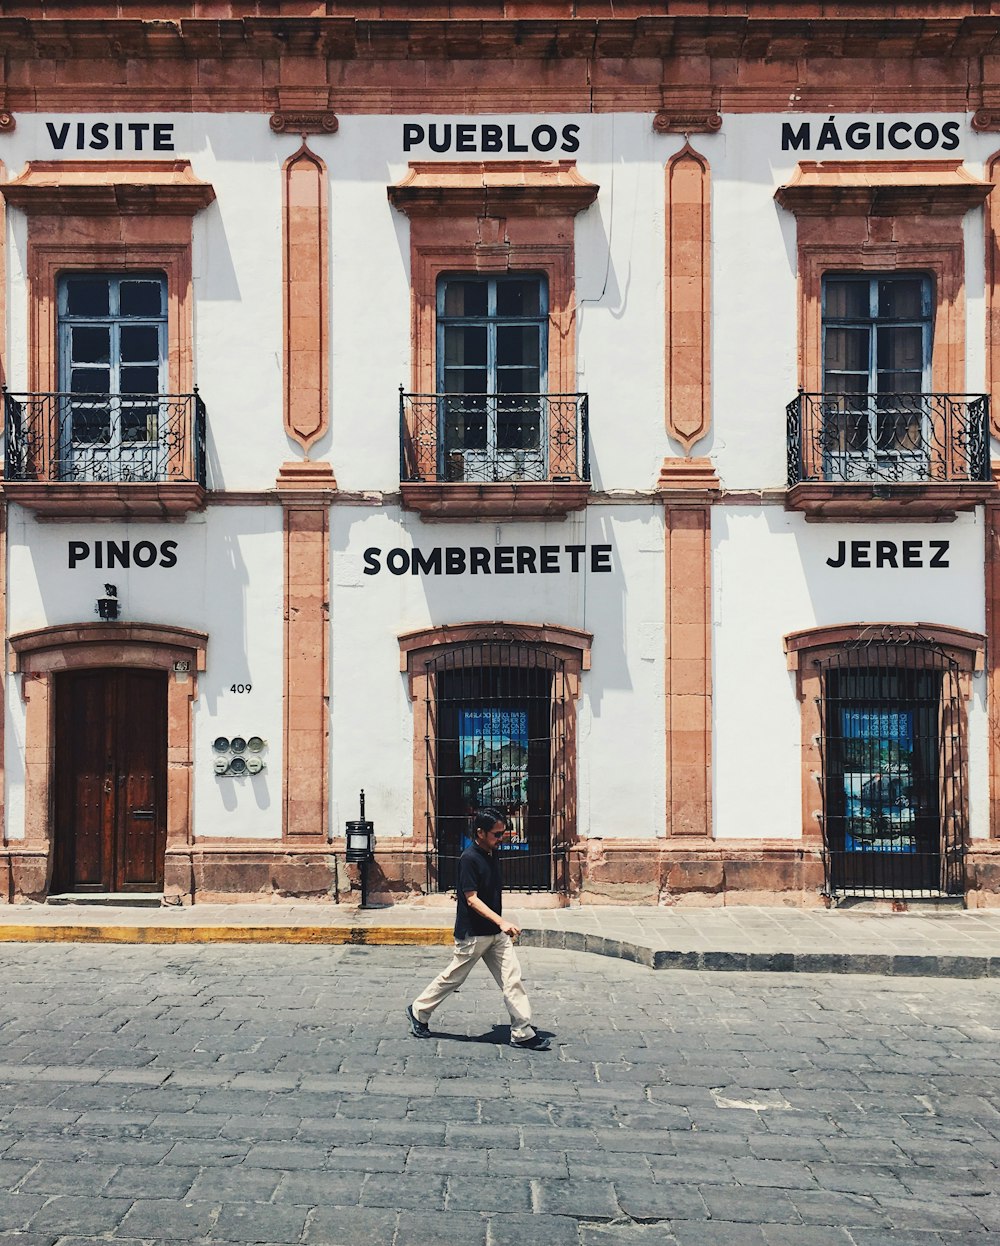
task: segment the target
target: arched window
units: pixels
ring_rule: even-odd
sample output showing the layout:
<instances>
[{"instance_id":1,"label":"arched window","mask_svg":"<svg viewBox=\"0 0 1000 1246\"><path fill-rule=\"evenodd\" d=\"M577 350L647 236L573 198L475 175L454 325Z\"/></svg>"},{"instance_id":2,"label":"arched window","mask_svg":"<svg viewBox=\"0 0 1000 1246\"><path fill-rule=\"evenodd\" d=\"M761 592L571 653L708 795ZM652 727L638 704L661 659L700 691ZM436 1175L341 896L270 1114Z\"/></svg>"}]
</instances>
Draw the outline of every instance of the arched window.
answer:
<instances>
[{"instance_id":1,"label":"arched window","mask_svg":"<svg viewBox=\"0 0 1000 1246\"><path fill-rule=\"evenodd\" d=\"M805 836L821 832L827 894L900 897L962 894L965 887L964 859L969 833L965 702L971 694L970 674L982 667L983 637L957 629L875 624L797 632L784 639L790 667L797 671L799 696L803 703L803 781Z\"/></svg>"},{"instance_id":2,"label":"arched window","mask_svg":"<svg viewBox=\"0 0 1000 1246\"><path fill-rule=\"evenodd\" d=\"M434 629L399 638L415 707L414 730L414 837L424 843L428 889L449 890L455 886L457 859L470 840L472 814L486 806L501 808L510 828L502 846L505 887L523 890L564 890L569 887L567 850L576 837L576 784L575 707L581 671L589 667L590 634L571 629L493 624Z\"/></svg>"}]
</instances>

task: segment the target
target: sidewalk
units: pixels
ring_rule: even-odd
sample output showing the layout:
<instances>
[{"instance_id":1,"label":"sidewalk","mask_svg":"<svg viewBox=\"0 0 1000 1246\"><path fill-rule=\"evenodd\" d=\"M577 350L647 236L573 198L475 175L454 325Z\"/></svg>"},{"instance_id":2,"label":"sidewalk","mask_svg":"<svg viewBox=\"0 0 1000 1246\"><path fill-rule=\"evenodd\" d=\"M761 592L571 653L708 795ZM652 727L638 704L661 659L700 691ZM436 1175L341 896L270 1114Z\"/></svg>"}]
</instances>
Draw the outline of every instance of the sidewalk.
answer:
<instances>
[{"instance_id":1,"label":"sidewalk","mask_svg":"<svg viewBox=\"0 0 1000 1246\"><path fill-rule=\"evenodd\" d=\"M506 915L523 927L519 945L588 952L639 962L653 969L850 973L960 977L1000 977L1000 909L968 911L946 908L896 913L860 908L833 911L751 907L693 908L586 906L563 908L518 908L510 896ZM449 945L454 906L440 902L365 909L313 903L198 904L186 907L135 907L111 904L7 905L0 908L0 942L58 942L159 943L234 942L383 945Z\"/></svg>"}]
</instances>

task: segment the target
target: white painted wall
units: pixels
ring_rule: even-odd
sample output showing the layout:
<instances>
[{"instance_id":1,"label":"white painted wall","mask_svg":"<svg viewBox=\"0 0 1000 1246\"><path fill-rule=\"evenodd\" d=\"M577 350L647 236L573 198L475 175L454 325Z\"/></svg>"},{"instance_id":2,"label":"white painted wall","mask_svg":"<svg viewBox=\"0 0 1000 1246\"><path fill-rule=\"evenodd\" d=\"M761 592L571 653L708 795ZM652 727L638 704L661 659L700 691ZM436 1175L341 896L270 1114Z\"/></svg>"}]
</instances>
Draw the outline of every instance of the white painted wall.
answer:
<instances>
[{"instance_id":1,"label":"white painted wall","mask_svg":"<svg viewBox=\"0 0 1000 1246\"><path fill-rule=\"evenodd\" d=\"M412 732L424 730L424 707L409 701L406 676L400 673L399 634L451 622L486 621L549 623L582 628L594 633L591 671L584 674L579 709L579 823L582 834L649 837L663 832L663 519L659 506L641 507L593 506L587 513L557 524L427 524L394 508L341 507L332 513L332 781L334 825L356 815L358 789L365 788L368 812L380 835L408 834L412 825ZM364 550L439 546L612 544L612 572L572 574L564 554L562 572L553 575L465 576L364 575Z\"/></svg>"},{"instance_id":2,"label":"white painted wall","mask_svg":"<svg viewBox=\"0 0 1000 1246\"><path fill-rule=\"evenodd\" d=\"M713 433L696 452L712 454L724 486L733 489L781 488L786 484L785 407L796 395L798 334L796 233L794 216L777 206L773 192L792 178L799 160L871 160L908 159L963 160L970 175L982 178L984 162L997 148L995 135L977 133L971 129L971 114L893 114L884 118L869 114L837 114L837 127L841 136L853 122L959 122L959 145L955 150L831 149L816 150L815 143L828 114L727 115L717 136L694 136L692 144L710 160L713 189ZM984 237L981 209L965 216L966 278L966 389L981 393L985 387ZM783 124L812 125L813 150L780 150Z\"/></svg>"},{"instance_id":3,"label":"white painted wall","mask_svg":"<svg viewBox=\"0 0 1000 1246\"><path fill-rule=\"evenodd\" d=\"M953 524L807 524L802 516L774 507L719 507L713 511L714 783L715 832L719 838L801 837L800 705L795 695L795 675L787 670L782 640L786 633L812 627L855 622L927 623L954 626L980 633L985 629L982 517L962 514ZM838 541L949 540L948 569L830 568L825 560L837 557ZM988 834L987 737L984 677L978 676L969 708L969 774L972 835Z\"/></svg>"},{"instance_id":4,"label":"white painted wall","mask_svg":"<svg viewBox=\"0 0 1000 1246\"><path fill-rule=\"evenodd\" d=\"M282 517L278 507L217 507L176 524L102 522L41 524L19 506L10 507L8 532L9 630L12 634L52 624L96 621L95 604L107 581L117 585L122 620L187 627L208 633L207 669L198 676L198 699L195 705L194 822L198 836L280 836L283 667L282 581L283 575ZM107 542L176 541L176 567L95 568L93 559L68 569L69 541ZM7 832L13 839L23 836L23 746L24 714L19 678L12 677L7 686ZM212 742L217 735L261 735L269 742L262 774L237 780L214 776ZM251 693L232 693L232 684L252 684Z\"/></svg>"},{"instance_id":5,"label":"white painted wall","mask_svg":"<svg viewBox=\"0 0 1000 1246\"><path fill-rule=\"evenodd\" d=\"M593 670L585 676L579 711L580 831L593 835L656 835L663 831L663 524L657 505L642 500L631 506L601 506L557 524L426 524L393 506L337 506L332 511L332 670L331 781L334 827L355 814L358 787L365 786L380 835L408 833L411 823L413 708L398 670L398 633L431 624L482 619L562 622L594 631ZM714 514L716 821L720 836L799 835L799 710L780 644L785 632L821 623L887 618L983 628L982 523L975 515L949 525L811 525L778 509L721 507ZM91 618L106 572L65 566L70 535L178 541L178 567L116 574L125 617L206 629L212 637L196 710L195 826L199 835L276 836L280 830L282 537L278 507L213 507L179 524L41 524L12 507L9 540L10 631ZM218 195L194 220L195 373L208 408L210 485L227 490L269 490L281 462L299 455L282 430L281 164L300 145L298 136L274 136L261 116L180 114L158 117L174 124L175 150ZM578 170L602 187L597 203L576 218L579 388L590 394L592 462L597 489L650 490L669 445L663 426L664 165L684 139L654 135L650 115L475 118L522 126L579 124ZM728 115L719 134L691 136L711 164L713 195L713 432L695 450L711 454L726 488L780 488L785 478L785 406L795 393L797 328L794 218L777 207L772 194L810 153L780 151L782 117ZM330 459L344 491L395 490L398 483L398 385L410 380L409 225L388 203L385 187L405 176L408 160L455 160L455 152L402 151L402 125L401 117L341 117L340 133L308 140L329 168L331 285L331 431L313 453ZM616 547L613 574L491 579L363 576L362 550L370 546L592 543L606 538ZM911 539L927 534L952 540L953 566L947 571L834 571L823 564L836 539ZM11 389L26 387L26 221L8 211L8 322L5 361ZM981 213L966 217L967 387L982 389L985 357ZM211 738L240 732L268 738L268 770L258 780L218 782L211 771ZM9 177L31 159L106 159L108 151L51 150L44 123L63 119L22 113L2 152ZM8 681L6 771L8 835L23 829L23 711L17 679ZM980 680L970 718L973 833L985 830L985 723ZM976 135L963 117L958 151L974 175L996 147L995 135ZM227 691L241 681L254 685L248 696ZM868 150L857 158L897 157Z\"/></svg>"}]
</instances>

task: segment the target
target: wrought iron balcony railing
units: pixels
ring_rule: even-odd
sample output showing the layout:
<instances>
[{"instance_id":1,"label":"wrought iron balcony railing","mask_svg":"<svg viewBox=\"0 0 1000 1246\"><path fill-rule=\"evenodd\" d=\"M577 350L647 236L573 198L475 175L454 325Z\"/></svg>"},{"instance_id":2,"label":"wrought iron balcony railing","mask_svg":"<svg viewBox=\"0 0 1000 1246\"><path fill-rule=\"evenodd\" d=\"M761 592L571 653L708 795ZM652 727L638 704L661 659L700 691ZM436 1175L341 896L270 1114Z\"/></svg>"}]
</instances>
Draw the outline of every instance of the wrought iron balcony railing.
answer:
<instances>
[{"instance_id":1,"label":"wrought iron balcony railing","mask_svg":"<svg viewBox=\"0 0 1000 1246\"><path fill-rule=\"evenodd\" d=\"M206 408L197 391L180 395L49 393L12 394L3 388L6 448L4 477L8 481L26 482L113 483L119 484L177 482L206 484Z\"/></svg>"},{"instance_id":2,"label":"wrought iron balcony railing","mask_svg":"<svg viewBox=\"0 0 1000 1246\"><path fill-rule=\"evenodd\" d=\"M989 435L989 399L983 394L825 394L801 392L787 407L788 487L807 482L860 483L872 484L989 482L990 478Z\"/></svg>"},{"instance_id":3,"label":"wrought iron balcony railing","mask_svg":"<svg viewBox=\"0 0 1000 1246\"><path fill-rule=\"evenodd\" d=\"M588 431L588 397L584 394L409 394L400 392L400 481L488 483L533 482L587 482L590 478Z\"/></svg>"}]
</instances>

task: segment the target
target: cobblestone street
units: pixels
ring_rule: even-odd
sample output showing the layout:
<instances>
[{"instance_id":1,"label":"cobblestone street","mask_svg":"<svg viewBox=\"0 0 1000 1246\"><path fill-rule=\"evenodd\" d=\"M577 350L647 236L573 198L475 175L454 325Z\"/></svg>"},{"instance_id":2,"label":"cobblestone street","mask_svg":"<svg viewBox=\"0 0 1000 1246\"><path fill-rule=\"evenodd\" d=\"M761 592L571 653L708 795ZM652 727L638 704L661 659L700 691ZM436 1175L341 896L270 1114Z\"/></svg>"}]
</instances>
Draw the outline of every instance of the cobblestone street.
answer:
<instances>
[{"instance_id":1,"label":"cobblestone street","mask_svg":"<svg viewBox=\"0 0 1000 1246\"><path fill-rule=\"evenodd\" d=\"M37 1246L188 1241L356 1246L647 1246L704 1244L834 1246L978 1241L1000 1230L1000 981L836 975L661 972L605 957L530 948L521 953L540 1029L557 1035L547 1055L511 1050L497 987L482 969L433 1018L434 1038L423 1043L408 1035L402 1008L447 959L444 948L230 946L162 947L11 944L0 949L0 1242Z\"/></svg>"}]
</instances>

